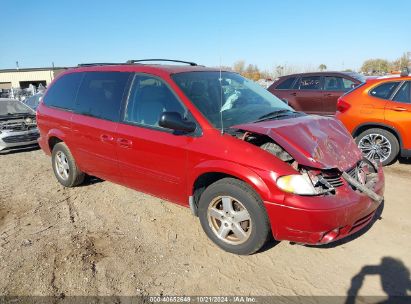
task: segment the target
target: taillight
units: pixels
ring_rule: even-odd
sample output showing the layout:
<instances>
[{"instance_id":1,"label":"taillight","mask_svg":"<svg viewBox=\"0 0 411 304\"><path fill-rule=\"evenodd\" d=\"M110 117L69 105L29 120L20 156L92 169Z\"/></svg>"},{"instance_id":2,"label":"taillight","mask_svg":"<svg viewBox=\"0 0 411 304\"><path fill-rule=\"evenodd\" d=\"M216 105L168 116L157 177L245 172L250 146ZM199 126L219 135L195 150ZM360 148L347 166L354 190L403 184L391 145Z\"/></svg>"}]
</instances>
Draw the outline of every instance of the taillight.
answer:
<instances>
[{"instance_id":1,"label":"taillight","mask_svg":"<svg viewBox=\"0 0 411 304\"><path fill-rule=\"evenodd\" d=\"M348 102L347 102L341 97L340 97L337 102L337 111L338 111L342 113L346 112L351 106Z\"/></svg>"}]
</instances>

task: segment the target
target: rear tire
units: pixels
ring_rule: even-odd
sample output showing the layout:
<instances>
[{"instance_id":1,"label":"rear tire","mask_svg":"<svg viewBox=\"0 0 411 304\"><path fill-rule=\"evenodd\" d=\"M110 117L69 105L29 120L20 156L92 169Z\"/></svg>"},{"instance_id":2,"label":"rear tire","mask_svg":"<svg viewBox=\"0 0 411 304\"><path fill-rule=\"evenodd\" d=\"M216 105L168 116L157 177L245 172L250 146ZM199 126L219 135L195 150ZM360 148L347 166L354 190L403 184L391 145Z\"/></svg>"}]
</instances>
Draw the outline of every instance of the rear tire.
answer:
<instances>
[{"instance_id":1,"label":"rear tire","mask_svg":"<svg viewBox=\"0 0 411 304\"><path fill-rule=\"evenodd\" d=\"M200 198L198 212L199 218L203 229L209 238L217 245L226 251L241 255L247 255L255 253L262 248L271 235L270 225L266 210L260 197L250 186L239 180L232 178L224 178L212 184L203 192Z\"/></svg>"},{"instance_id":2,"label":"rear tire","mask_svg":"<svg viewBox=\"0 0 411 304\"><path fill-rule=\"evenodd\" d=\"M382 160L382 165L385 166L390 164L394 162L399 154L400 146L398 141L395 135L388 131L384 129L376 128L372 128L363 132L357 136L355 140L358 146L363 153L363 156L370 160ZM380 157L376 154L381 154ZM373 150L372 148L376 148Z\"/></svg>"},{"instance_id":3,"label":"rear tire","mask_svg":"<svg viewBox=\"0 0 411 304\"><path fill-rule=\"evenodd\" d=\"M55 145L52 151L52 165L54 173L59 183L66 187L74 187L81 184L84 181L85 175L78 167L67 145L62 142Z\"/></svg>"}]
</instances>

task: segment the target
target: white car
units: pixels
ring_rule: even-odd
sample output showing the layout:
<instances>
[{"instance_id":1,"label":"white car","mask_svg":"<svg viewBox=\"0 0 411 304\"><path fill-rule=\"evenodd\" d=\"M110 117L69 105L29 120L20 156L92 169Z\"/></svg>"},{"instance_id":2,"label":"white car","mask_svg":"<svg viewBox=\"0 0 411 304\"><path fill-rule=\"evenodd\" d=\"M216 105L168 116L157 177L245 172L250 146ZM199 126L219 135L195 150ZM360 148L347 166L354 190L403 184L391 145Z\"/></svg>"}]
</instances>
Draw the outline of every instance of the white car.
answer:
<instances>
[{"instance_id":1,"label":"white car","mask_svg":"<svg viewBox=\"0 0 411 304\"><path fill-rule=\"evenodd\" d=\"M38 145L37 141L39 134L36 123L36 115L34 110L17 100L2 98L0 98L0 153L10 151L34 147Z\"/></svg>"}]
</instances>

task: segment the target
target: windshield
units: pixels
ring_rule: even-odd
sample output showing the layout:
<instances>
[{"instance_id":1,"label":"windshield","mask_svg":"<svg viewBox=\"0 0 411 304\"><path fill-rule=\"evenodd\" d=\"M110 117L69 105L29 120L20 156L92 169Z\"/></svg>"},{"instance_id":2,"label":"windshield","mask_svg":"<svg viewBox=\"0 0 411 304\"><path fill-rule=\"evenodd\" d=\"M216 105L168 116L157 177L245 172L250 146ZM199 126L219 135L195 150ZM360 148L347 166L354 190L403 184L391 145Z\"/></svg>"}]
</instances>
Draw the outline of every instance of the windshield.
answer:
<instances>
[{"instance_id":1,"label":"windshield","mask_svg":"<svg viewBox=\"0 0 411 304\"><path fill-rule=\"evenodd\" d=\"M179 87L183 90L185 94L214 127L221 128L221 117L223 122L224 128L245 123L253 122L277 112L294 112L292 108L263 88L254 82L243 77L238 74L230 72L222 72L220 77L220 71L211 72L189 72L174 74L172 77Z\"/></svg>"},{"instance_id":2,"label":"windshield","mask_svg":"<svg viewBox=\"0 0 411 304\"><path fill-rule=\"evenodd\" d=\"M0 100L0 116L14 115L17 114L34 114L34 111L20 102L21 101L13 100Z\"/></svg>"}]
</instances>

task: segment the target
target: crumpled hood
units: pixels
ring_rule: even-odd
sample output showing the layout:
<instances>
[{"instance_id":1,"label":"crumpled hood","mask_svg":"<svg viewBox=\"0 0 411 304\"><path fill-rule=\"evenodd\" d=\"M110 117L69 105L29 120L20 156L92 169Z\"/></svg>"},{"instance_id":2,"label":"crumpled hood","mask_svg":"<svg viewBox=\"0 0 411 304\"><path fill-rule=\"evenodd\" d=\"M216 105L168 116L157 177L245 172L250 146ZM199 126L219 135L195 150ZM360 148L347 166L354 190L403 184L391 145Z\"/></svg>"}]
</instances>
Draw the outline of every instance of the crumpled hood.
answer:
<instances>
[{"instance_id":1,"label":"crumpled hood","mask_svg":"<svg viewBox=\"0 0 411 304\"><path fill-rule=\"evenodd\" d=\"M233 126L233 128L269 136L271 138L294 158L299 164L320 169L327 169L336 168L341 171L345 171L353 167L363 156L351 136L342 124L335 118L311 115L306 115L298 117L286 119L265 121L257 123L251 123Z\"/></svg>"}]
</instances>

